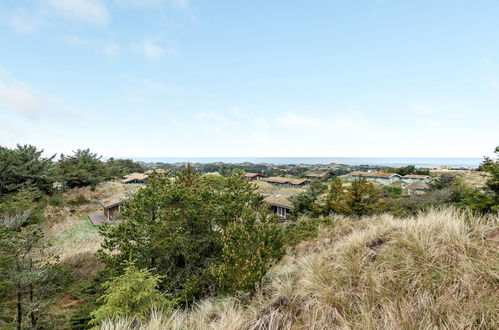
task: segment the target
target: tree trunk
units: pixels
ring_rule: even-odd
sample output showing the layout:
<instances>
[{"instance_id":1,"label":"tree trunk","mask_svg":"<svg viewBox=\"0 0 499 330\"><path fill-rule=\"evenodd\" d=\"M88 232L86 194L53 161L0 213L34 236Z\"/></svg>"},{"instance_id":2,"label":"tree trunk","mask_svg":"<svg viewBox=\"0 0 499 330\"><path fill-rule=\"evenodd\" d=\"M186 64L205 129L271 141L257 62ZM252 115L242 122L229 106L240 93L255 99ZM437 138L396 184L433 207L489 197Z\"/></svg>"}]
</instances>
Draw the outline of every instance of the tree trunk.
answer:
<instances>
[{"instance_id":1,"label":"tree trunk","mask_svg":"<svg viewBox=\"0 0 499 330\"><path fill-rule=\"evenodd\" d=\"M17 301L17 329L20 330L22 329L22 299L21 288L22 287L18 286Z\"/></svg>"},{"instance_id":2,"label":"tree trunk","mask_svg":"<svg viewBox=\"0 0 499 330\"><path fill-rule=\"evenodd\" d=\"M36 328L37 319L34 311L32 309L30 313L31 322L31 326L33 329ZM34 299L33 286L34 285L30 284L30 302L32 307L34 307Z\"/></svg>"}]
</instances>

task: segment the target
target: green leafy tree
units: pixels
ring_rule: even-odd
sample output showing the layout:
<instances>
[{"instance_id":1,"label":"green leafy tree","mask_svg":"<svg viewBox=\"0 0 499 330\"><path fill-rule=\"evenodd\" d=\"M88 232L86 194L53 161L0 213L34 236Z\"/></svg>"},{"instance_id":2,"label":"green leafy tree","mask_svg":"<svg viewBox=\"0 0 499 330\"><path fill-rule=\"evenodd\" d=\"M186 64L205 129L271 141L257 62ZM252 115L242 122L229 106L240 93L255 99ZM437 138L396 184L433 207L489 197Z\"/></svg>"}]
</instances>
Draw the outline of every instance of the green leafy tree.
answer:
<instances>
[{"instance_id":1,"label":"green leafy tree","mask_svg":"<svg viewBox=\"0 0 499 330\"><path fill-rule=\"evenodd\" d=\"M433 179L429 184L430 189L433 190L439 190L451 187L454 183L456 179L456 176L444 174Z\"/></svg>"},{"instance_id":2,"label":"green leafy tree","mask_svg":"<svg viewBox=\"0 0 499 330\"><path fill-rule=\"evenodd\" d=\"M482 165L483 170L489 174L489 177L486 182L486 186L489 193L493 196L495 203L491 208L494 211L499 211L499 146L495 148L496 160L486 157Z\"/></svg>"},{"instance_id":3,"label":"green leafy tree","mask_svg":"<svg viewBox=\"0 0 499 330\"><path fill-rule=\"evenodd\" d=\"M65 184L70 188L89 186L94 187L104 180L105 176L105 165L100 159L102 158L88 149L78 149L73 155L67 156L62 154L58 163L58 167Z\"/></svg>"},{"instance_id":4,"label":"green leafy tree","mask_svg":"<svg viewBox=\"0 0 499 330\"><path fill-rule=\"evenodd\" d=\"M372 182L368 182L365 178L360 178L362 179L352 181L351 185L347 189L345 197L345 203L347 207L346 212L352 214L359 216L372 214L380 211L384 209L384 203L381 199L381 195Z\"/></svg>"},{"instance_id":5,"label":"green leafy tree","mask_svg":"<svg viewBox=\"0 0 499 330\"><path fill-rule=\"evenodd\" d=\"M136 267L131 263L126 266L123 274L106 281L103 285L106 293L98 299L102 304L99 308L91 313L92 318L91 325L98 325L106 320L118 317L132 317L140 320L145 318L150 312L153 307L163 308L167 306L167 301L164 295L157 289L161 279L159 275L152 274L148 269L141 269Z\"/></svg>"},{"instance_id":6,"label":"green leafy tree","mask_svg":"<svg viewBox=\"0 0 499 330\"><path fill-rule=\"evenodd\" d=\"M28 328L35 329L40 328L41 324L48 324L49 315L48 310L54 299L54 294L67 284L71 277L65 268L58 266L56 256L46 254L47 247L41 244L42 232L39 227L28 223L31 211L20 209L18 213L1 214L0 219L0 246L4 260L8 260L8 268L2 270L10 288L9 295L11 304L15 305L16 316L11 318L15 323L18 329Z\"/></svg>"},{"instance_id":7,"label":"green leafy tree","mask_svg":"<svg viewBox=\"0 0 499 330\"><path fill-rule=\"evenodd\" d=\"M16 149L9 149L5 147L0 147L0 196L15 193L19 191L30 187L35 188L46 193L51 193L53 190L53 184L57 179L53 159L56 155L46 158L42 157L43 150L38 150L35 146L29 145L17 145Z\"/></svg>"},{"instance_id":8,"label":"green leafy tree","mask_svg":"<svg viewBox=\"0 0 499 330\"><path fill-rule=\"evenodd\" d=\"M254 290L256 285L261 282L269 267L275 262L281 259L284 254L284 239L282 235L282 231L276 226L277 218L266 211L262 211L256 212L250 209L246 209L242 216L229 224L224 230L222 241L222 258L213 266L212 273L218 283L219 292L224 293L233 293L239 291L250 291Z\"/></svg>"},{"instance_id":9,"label":"green leafy tree","mask_svg":"<svg viewBox=\"0 0 499 330\"><path fill-rule=\"evenodd\" d=\"M130 159L117 159L111 158L106 161L105 166L105 175L107 179L120 178L128 174L138 172L136 173L140 173L144 172L143 167L138 163Z\"/></svg>"},{"instance_id":10,"label":"green leafy tree","mask_svg":"<svg viewBox=\"0 0 499 330\"><path fill-rule=\"evenodd\" d=\"M396 173L403 176L406 175L411 174L426 175L430 175L430 173L429 169L416 168L414 165L407 165L409 166L401 167L396 169L395 172Z\"/></svg>"},{"instance_id":11,"label":"green leafy tree","mask_svg":"<svg viewBox=\"0 0 499 330\"><path fill-rule=\"evenodd\" d=\"M309 185L306 191L301 193L297 195L292 199L293 205L294 214L298 215L303 214L318 215L322 212L320 206L317 202L319 198L325 191L327 187L323 182L319 181L312 181Z\"/></svg>"},{"instance_id":12,"label":"green leafy tree","mask_svg":"<svg viewBox=\"0 0 499 330\"><path fill-rule=\"evenodd\" d=\"M255 187L240 175L224 177L208 176L199 176L189 165L176 177L157 175L151 176L148 185L137 192L132 200L125 204L121 214L128 220L116 226L103 228L102 233L105 239L99 254L106 267L107 272L116 275L121 274L128 261L133 259L137 267L150 269L153 273L163 276L159 290L169 295L170 300L179 305L185 305L213 291L210 266L223 256L223 235L230 224L241 218L245 209L249 208L257 210L262 207L261 197L254 193Z\"/></svg>"},{"instance_id":13,"label":"green leafy tree","mask_svg":"<svg viewBox=\"0 0 499 330\"><path fill-rule=\"evenodd\" d=\"M348 207L346 204L346 193L342 182L338 179L334 179L328 188L326 196L323 207L323 215L328 215L331 213L336 213L340 214L343 213L347 213Z\"/></svg>"}]
</instances>

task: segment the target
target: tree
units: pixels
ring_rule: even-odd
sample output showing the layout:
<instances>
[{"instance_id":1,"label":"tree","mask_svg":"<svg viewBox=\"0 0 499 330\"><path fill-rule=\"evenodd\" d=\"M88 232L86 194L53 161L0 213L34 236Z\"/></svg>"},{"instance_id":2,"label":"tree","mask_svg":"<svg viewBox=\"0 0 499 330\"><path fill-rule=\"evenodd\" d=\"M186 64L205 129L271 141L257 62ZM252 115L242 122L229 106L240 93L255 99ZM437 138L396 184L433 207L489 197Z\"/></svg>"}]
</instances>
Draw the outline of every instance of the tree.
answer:
<instances>
[{"instance_id":1,"label":"tree","mask_svg":"<svg viewBox=\"0 0 499 330\"><path fill-rule=\"evenodd\" d=\"M54 294L67 284L71 276L66 270L58 265L56 256L46 254L46 246L39 243L43 235L38 225L28 224L31 210L20 210L16 213L0 215L0 246L4 260L8 260L7 268L2 269L10 289L8 296L12 296L16 312L15 322L18 329L22 329L27 322L32 329L38 328L41 318L47 318L47 310L52 301Z\"/></svg>"},{"instance_id":2,"label":"tree","mask_svg":"<svg viewBox=\"0 0 499 330\"><path fill-rule=\"evenodd\" d=\"M43 150L38 150L35 146L29 145L17 145L16 149L10 149L0 146L0 196L15 193L25 188L31 187L50 194L53 190L53 184L57 179L53 160L56 155L46 158L42 157Z\"/></svg>"},{"instance_id":3,"label":"tree","mask_svg":"<svg viewBox=\"0 0 499 330\"><path fill-rule=\"evenodd\" d=\"M373 183L369 182L364 178L352 181L351 185L347 189L345 197L345 203L347 207L346 212L352 214L359 216L372 214L383 209L384 204L381 200L380 192L376 189Z\"/></svg>"},{"instance_id":4,"label":"tree","mask_svg":"<svg viewBox=\"0 0 499 330\"><path fill-rule=\"evenodd\" d=\"M79 149L70 156L62 154L58 163L58 167L65 184L70 188L89 186L95 187L104 180L105 174L105 168L104 163L101 162L101 157L87 149Z\"/></svg>"},{"instance_id":5,"label":"tree","mask_svg":"<svg viewBox=\"0 0 499 330\"><path fill-rule=\"evenodd\" d=\"M409 166L401 167L396 169L395 172L396 173L402 176L410 174L426 175L430 175L430 173L429 169L416 168L414 165L407 165Z\"/></svg>"},{"instance_id":6,"label":"tree","mask_svg":"<svg viewBox=\"0 0 499 330\"><path fill-rule=\"evenodd\" d=\"M219 262L215 263L212 269L212 273L217 281L219 292L227 294L239 291L251 291L255 290L255 285L261 282L269 267L275 262L281 259L285 252L284 245L284 240L281 230L275 225L277 221L276 217L269 215L268 211L262 211L256 212L250 209L246 209L242 216L229 224L224 231L222 239L222 256Z\"/></svg>"},{"instance_id":7,"label":"tree","mask_svg":"<svg viewBox=\"0 0 499 330\"><path fill-rule=\"evenodd\" d=\"M106 271L114 276L120 275L129 260L134 260L136 267L149 269L155 274L163 276L159 286L161 291L169 295L170 301L178 305L187 305L196 299L214 291L212 276L210 270L211 265L223 256L223 237L231 224L241 218L248 208L256 211L262 207L262 198L254 193L255 187L240 175L224 177L208 176L199 176L189 165L176 177L152 175L147 186L137 192L132 200L124 204L122 215L128 220L116 226L103 228L102 233L105 239L99 254L101 259L107 266Z\"/></svg>"},{"instance_id":8,"label":"tree","mask_svg":"<svg viewBox=\"0 0 499 330\"><path fill-rule=\"evenodd\" d=\"M292 201L293 203L293 209L295 214L302 214L309 213L312 215L317 215L321 212L318 202L317 204L318 199L324 192L328 187L320 181L312 181L305 192L303 192L295 196Z\"/></svg>"},{"instance_id":9,"label":"tree","mask_svg":"<svg viewBox=\"0 0 499 330\"><path fill-rule=\"evenodd\" d=\"M495 212L499 212L499 146L494 150L497 156L496 161L486 156L479 169L489 174L488 175L485 185L485 189L479 190L475 189L464 198L463 203L469 207L483 212L487 212L491 211Z\"/></svg>"},{"instance_id":10,"label":"tree","mask_svg":"<svg viewBox=\"0 0 499 330\"><path fill-rule=\"evenodd\" d=\"M124 270L123 275L112 278L104 283L105 294L98 300L104 304L90 314L94 318L90 322L91 325L98 325L107 320L122 316L135 318L140 320L145 318L150 312L153 307L161 308L167 306L167 301L162 293L158 290L158 286L161 279L160 275L154 275L147 269L141 269L134 266L133 263L129 263Z\"/></svg>"},{"instance_id":11,"label":"tree","mask_svg":"<svg viewBox=\"0 0 499 330\"><path fill-rule=\"evenodd\" d=\"M430 189L433 190L439 190L451 187L454 183L456 176L444 174L439 176L432 180L429 184Z\"/></svg>"},{"instance_id":12,"label":"tree","mask_svg":"<svg viewBox=\"0 0 499 330\"><path fill-rule=\"evenodd\" d=\"M105 175L107 179L120 178L128 174L136 172L141 173L145 171L140 164L135 162L130 159L117 159L111 158L106 161L105 166L105 171L106 171Z\"/></svg>"},{"instance_id":13,"label":"tree","mask_svg":"<svg viewBox=\"0 0 499 330\"><path fill-rule=\"evenodd\" d=\"M347 213L348 207L346 204L346 193L341 180L337 179L333 180L328 189L324 203L323 210L323 215L328 215L331 213Z\"/></svg>"}]
</instances>

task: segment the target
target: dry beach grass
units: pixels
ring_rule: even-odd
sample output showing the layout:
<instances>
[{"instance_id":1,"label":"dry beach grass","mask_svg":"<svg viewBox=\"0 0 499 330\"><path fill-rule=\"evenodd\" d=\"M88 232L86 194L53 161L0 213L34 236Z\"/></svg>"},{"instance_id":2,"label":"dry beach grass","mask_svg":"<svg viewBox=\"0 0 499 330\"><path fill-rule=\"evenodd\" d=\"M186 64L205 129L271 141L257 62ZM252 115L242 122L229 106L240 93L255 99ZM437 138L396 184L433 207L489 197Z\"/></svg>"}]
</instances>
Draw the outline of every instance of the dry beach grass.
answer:
<instances>
[{"instance_id":1,"label":"dry beach grass","mask_svg":"<svg viewBox=\"0 0 499 330\"><path fill-rule=\"evenodd\" d=\"M497 292L499 281L499 238L498 215L481 217L451 209L431 211L413 218L397 219L390 215L375 216L358 220L339 218L336 225L323 229L315 240L299 244L269 273L267 281L254 297L247 301L233 297L205 300L189 311L153 312L148 322L133 325L132 321L125 318L103 324L103 329L311 329L499 329L499 296Z\"/></svg>"}]
</instances>

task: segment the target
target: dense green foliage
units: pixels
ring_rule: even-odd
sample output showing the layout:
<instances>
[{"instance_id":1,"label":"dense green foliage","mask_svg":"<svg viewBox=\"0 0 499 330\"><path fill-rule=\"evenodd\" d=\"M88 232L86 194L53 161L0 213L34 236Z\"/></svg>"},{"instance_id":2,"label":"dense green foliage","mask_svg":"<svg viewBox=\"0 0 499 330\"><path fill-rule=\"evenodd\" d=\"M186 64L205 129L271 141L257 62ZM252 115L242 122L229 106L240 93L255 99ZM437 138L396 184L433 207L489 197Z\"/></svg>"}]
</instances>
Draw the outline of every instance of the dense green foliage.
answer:
<instances>
[{"instance_id":1,"label":"dense green foliage","mask_svg":"<svg viewBox=\"0 0 499 330\"><path fill-rule=\"evenodd\" d=\"M294 199L295 211L295 215L307 214L313 216L326 216L332 213L352 215L359 216L372 214L377 212L383 208L384 204L382 197L381 191L376 188L374 184L363 178L358 180L353 181L348 187L344 187L342 182L338 179L333 180L327 187L323 185L319 188L310 188L305 192L300 194Z\"/></svg>"},{"instance_id":2,"label":"dense green foliage","mask_svg":"<svg viewBox=\"0 0 499 330\"><path fill-rule=\"evenodd\" d=\"M43 150L37 150L35 146L25 145L23 146L19 145L14 149L10 149L0 146L0 196L15 193L24 188L33 187L46 193L51 193L53 189L53 183L58 180L53 161L54 156L47 158L42 157Z\"/></svg>"},{"instance_id":3,"label":"dense green foliage","mask_svg":"<svg viewBox=\"0 0 499 330\"><path fill-rule=\"evenodd\" d=\"M107 319L126 316L135 318L140 320L146 317L154 307L159 309L166 307L167 301L164 296L158 289L158 285L160 280L160 276L151 274L149 270L136 268L133 264L129 264L124 270L123 275L115 277L103 284L106 293L98 299L103 303L98 309L91 313L93 319L90 323L96 325Z\"/></svg>"},{"instance_id":4,"label":"dense green foliage","mask_svg":"<svg viewBox=\"0 0 499 330\"><path fill-rule=\"evenodd\" d=\"M419 168L417 168L413 165L407 165L409 166L400 167L395 170L395 173L400 174L398 175L404 176L410 174L426 175L430 175L430 173L429 169Z\"/></svg>"},{"instance_id":5,"label":"dense green foliage","mask_svg":"<svg viewBox=\"0 0 499 330\"><path fill-rule=\"evenodd\" d=\"M327 187L322 181L312 181L308 186L306 191L297 195L292 199L293 205L293 209L295 214L316 213L320 212L317 208L317 199L323 194Z\"/></svg>"},{"instance_id":6,"label":"dense green foliage","mask_svg":"<svg viewBox=\"0 0 499 330\"><path fill-rule=\"evenodd\" d=\"M120 178L131 173L141 173L145 170L136 162L132 160L128 159L117 159L111 158L106 161L105 166L105 175L106 179Z\"/></svg>"},{"instance_id":7,"label":"dense green foliage","mask_svg":"<svg viewBox=\"0 0 499 330\"><path fill-rule=\"evenodd\" d=\"M220 260L216 260L212 268L212 273L218 284L218 291L221 293L234 293L238 291L254 291L256 284L260 283L273 261L280 260L284 253L284 242L282 238L281 230L275 224L275 219L265 210L254 211L246 208L242 215L231 222L227 226L224 230L221 241L222 251Z\"/></svg>"},{"instance_id":8,"label":"dense green foliage","mask_svg":"<svg viewBox=\"0 0 499 330\"><path fill-rule=\"evenodd\" d=\"M67 284L71 276L67 269L58 264L56 256L47 253L47 247L40 241L43 236L39 223L33 221L40 218L31 216L37 212L36 208L30 208L27 203L29 192L21 192L22 198L12 198L13 202L5 202L0 205L0 255L0 273L2 277L0 297L5 308L15 312L3 314L1 318L6 326L15 324L18 329L25 328L35 329L53 326L54 320L51 316L49 308L54 300L54 293L60 292ZM22 200L17 205L15 200ZM32 200L31 205L37 205Z\"/></svg>"},{"instance_id":9,"label":"dense green foliage","mask_svg":"<svg viewBox=\"0 0 499 330\"><path fill-rule=\"evenodd\" d=\"M241 176L218 177L214 176L200 176L188 166L178 176L156 175L151 176L148 185L136 193L133 199L124 206L122 214L128 220L116 226L104 228L102 233L105 238L100 252L101 260L107 265L106 270L111 276L120 276L129 260L133 260L137 268L148 268L152 273L161 275L160 290L166 294L172 305L186 305L201 297L221 291L227 292L253 287L261 278L265 270L283 254L282 239L276 225L276 219L263 212L263 207L260 196L254 193L255 187ZM233 269L243 266L244 280L240 283L226 273L224 269ZM244 260L243 256L237 256L242 246L254 252L253 259L256 264L248 264L249 260Z\"/></svg>"},{"instance_id":10,"label":"dense green foliage","mask_svg":"<svg viewBox=\"0 0 499 330\"><path fill-rule=\"evenodd\" d=\"M62 154L58 163L59 170L64 179L65 184L70 188L89 186L95 187L98 184L104 180L105 172L105 167L99 156L88 149L83 150L79 149L71 155L66 155Z\"/></svg>"}]
</instances>

